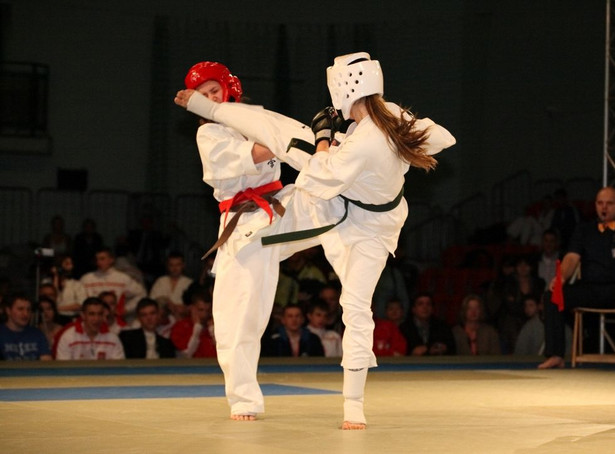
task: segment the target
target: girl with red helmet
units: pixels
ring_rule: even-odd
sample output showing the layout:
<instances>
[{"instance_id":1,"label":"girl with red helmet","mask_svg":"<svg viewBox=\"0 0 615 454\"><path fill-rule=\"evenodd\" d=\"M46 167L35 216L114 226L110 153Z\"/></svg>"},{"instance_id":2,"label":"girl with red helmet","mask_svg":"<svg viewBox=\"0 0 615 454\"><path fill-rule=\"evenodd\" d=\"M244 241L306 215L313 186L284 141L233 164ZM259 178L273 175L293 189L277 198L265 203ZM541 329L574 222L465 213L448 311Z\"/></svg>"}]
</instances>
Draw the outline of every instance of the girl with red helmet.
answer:
<instances>
[{"instance_id":1,"label":"girl with red helmet","mask_svg":"<svg viewBox=\"0 0 615 454\"><path fill-rule=\"evenodd\" d=\"M203 168L203 181L214 188L214 196L219 202L221 217L218 241L215 246L217 252L212 270L215 277L213 296L213 312L217 357L225 378L225 393L231 409L231 418L235 420L254 420L257 414L264 412L264 399L257 380L257 370L260 351L260 340L267 326L272 309L279 273L279 261L296 251L284 246L263 249L259 240L268 225L277 223L283 211L279 206L286 205L293 187L283 187L280 181L280 161L266 147L246 138L236 130L223 124L209 121L198 127L196 140ZM216 105L231 104L240 106L243 93L240 80L230 72L226 66L216 62L200 62L191 67L185 79L186 89L202 94L203 98ZM311 136L309 128L303 133L299 123L289 120L281 122L289 134ZM302 249L318 244L316 239L312 239L293 246ZM237 119L244 121L240 112ZM203 329L195 324L195 330Z\"/></svg>"}]
</instances>

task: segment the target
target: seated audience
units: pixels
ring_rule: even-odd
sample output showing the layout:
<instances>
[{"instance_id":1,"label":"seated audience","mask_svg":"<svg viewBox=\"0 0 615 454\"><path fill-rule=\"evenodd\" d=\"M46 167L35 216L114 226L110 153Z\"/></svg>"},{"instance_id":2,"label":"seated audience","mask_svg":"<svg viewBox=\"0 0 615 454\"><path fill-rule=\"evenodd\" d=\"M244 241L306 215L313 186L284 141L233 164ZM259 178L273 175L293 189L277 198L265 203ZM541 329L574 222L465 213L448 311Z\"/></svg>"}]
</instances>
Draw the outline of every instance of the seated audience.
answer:
<instances>
[{"instance_id":1,"label":"seated audience","mask_svg":"<svg viewBox=\"0 0 615 454\"><path fill-rule=\"evenodd\" d=\"M518 334L525 320L523 312L523 297L529 295L540 295L544 290L545 282L534 273L534 265L528 256L522 255L517 258L515 265L515 270L505 281L502 290L502 299L500 309L498 315L498 322L497 326L502 345L502 353L509 354L513 352Z\"/></svg>"},{"instance_id":2,"label":"seated audience","mask_svg":"<svg viewBox=\"0 0 615 454\"><path fill-rule=\"evenodd\" d=\"M399 327L403 322L405 318L404 313L404 308L402 302L397 299L392 299L386 303L385 308L385 314L384 319L388 320L392 322Z\"/></svg>"},{"instance_id":3,"label":"seated audience","mask_svg":"<svg viewBox=\"0 0 615 454\"><path fill-rule=\"evenodd\" d=\"M57 292L57 306L59 314L71 320L78 316L81 310L81 305L87 296L84 288L80 281L73 278L74 265L71 256L66 255L58 257L56 266L52 268L53 282Z\"/></svg>"},{"instance_id":4,"label":"seated audience","mask_svg":"<svg viewBox=\"0 0 615 454\"><path fill-rule=\"evenodd\" d=\"M142 298L146 296L145 288L127 274L117 270L114 266L115 256L109 248L102 248L96 252L96 262L97 270L86 274L81 278L81 282L85 289L87 296L94 297L98 296L104 291L110 291L116 294L117 300L117 313L128 323L132 322L137 302Z\"/></svg>"},{"instance_id":5,"label":"seated audience","mask_svg":"<svg viewBox=\"0 0 615 454\"><path fill-rule=\"evenodd\" d=\"M102 291L98 297L105 303L104 318L105 316L105 323L109 331L117 335L123 330L130 329L132 328L117 312L117 297L115 293L110 291Z\"/></svg>"},{"instance_id":6,"label":"seated audience","mask_svg":"<svg viewBox=\"0 0 615 454\"><path fill-rule=\"evenodd\" d=\"M192 279L184 275L185 263L183 255L178 252L172 252L167 256L166 263L166 268L167 274L156 279L149 293L149 297L158 301L165 301L168 310L175 320L183 318L186 314L186 306L183 302L182 298L185 291L189 288L193 281Z\"/></svg>"},{"instance_id":7,"label":"seated audience","mask_svg":"<svg viewBox=\"0 0 615 454\"><path fill-rule=\"evenodd\" d=\"M15 294L4 298L3 303L5 310L6 322L0 326L0 359L5 360L48 360L52 359L51 351L47 340L44 334L37 328L30 326L32 315L32 304L30 300L26 295L20 294Z\"/></svg>"},{"instance_id":8,"label":"seated audience","mask_svg":"<svg viewBox=\"0 0 615 454\"><path fill-rule=\"evenodd\" d=\"M201 358L208 357L212 358L217 356L213 331L212 302L207 293L195 291L190 295L188 311L189 316L176 322L172 327L170 338L176 350L179 357L188 358Z\"/></svg>"},{"instance_id":9,"label":"seated audience","mask_svg":"<svg viewBox=\"0 0 615 454\"><path fill-rule=\"evenodd\" d=\"M460 315L460 324L452 328L456 346L456 351L458 355L499 355L501 351L499 336L496 329L484 322L484 315L485 313L483 300L479 295L473 294L469 294L464 299L461 306Z\"/></svg>"},{"instance_id":10,"label":"seated audience","mask_svg":"<svg viewBox=\"0 0 615 454\"><path fill-rule=\"evenodd\" d=\"M541 318L542 308L542 302L540 297L529 295L523 299L525 317L528 319L523 325L517 339L514 351L514 355L542 355L544 352L545 335L544 324Z\"/></svg>"},{"instance_id":11,"label":"seated audience","mask_svg":"<svg viewBox=\"0 0 615 454\"><path fill-rule=\"evenodd\" d=\"M324 349L319 337L303 326L304 320L304 316L301 309L298 305L290 304L284 307L283 314L281 320L282 325L277 332L273 334L268 338L263 338L261 356L293 357L306 356L324 356Z\"/></svg>"},{"instance_id":12,"label":"seated audience","mask_svg":"<svg viewBox=\"0 0 615 454\"><path fill-rule=\"evenodd\" d=\"M328 308L326 324L326 328L338 332L341 336L344 331L344 325L342 321L342 309L340 303L340 293L341 293L339 281L335 281L338 283L332 282L325 285L319 292L319 299L323 300L327 305Z\"/></svg>"},{"instance_id":13,"label":"seated audience","mask_svg":"<svg viewBox=\"0 0 615 454\"><path fill-rule=\"evenodd\" d=\"M141 327L137 329L125 330L120 332L119 336L124 348L126 358L142 358L146 359L169 358L175 358L175 349L172 342L168 339L163 337L156 332L160 322L160 310L158 304L155 300L148 298L143 298L137 305L136 311L138 320Z\"/></svg>"},{"instance_id":14,"label":"seated audience","mask_svg":"<svg viewBox=\"0 0 615 454\"><path fill-rule=\"evenodd\" d=\"M55 338L59 332L63 329L63 325L60 321L55 302L47 297L40 297L38 307L38 318L39 322L38 327L47 339L49 347L53 350Z\"/></svg>"},{"instance_id":15,"label":"seated audience","mask_svg":"<svg viewBox=\"0 0 615 454\"><path fill-rule=\"evenodd\" d=\"M61 332L57 341L56 360L92 360L125 359L122 343L116 334L109 332L104 322L104 312L105 304L99 297L87 297L82 306L81 318L69 325Z\"/></svg>"},{"instance_id":16,"label":"seated audience","mask_svg":"<svg viewBox=\"0 0 615 454\"><path fill-rule=\"evenodd\" d=\"M409 317L400 325L400 329L407 342L407 354L411 356L438 355L454 355L456 350L454 337L451 330L447 324L434 316L433 300L430 294L426 293L420 293L414 298Z\"/></svg>"},{"instance_id":17,"label":"seated audience","mask_svg":"<svg viewBox=\"0 0 615 454\"><path fill-rule=\"evenodd\" d=\"M377 357L392 356L401 356L406 355L407 347L406 340L400 331L398 326L390 320L376 318L374 321L375 325L373 335L373 348L374 353Z\"/></svg>"},{"instance_id":18,"label":"seated audience","mask_svg":"<svg viewBox=\"0 0 615 454\"><path fill-rule=\"evenodd\" d=\"M559 243L559 238L556 231L552 229L548 229L543 232L541 248L536 261L537 265L537 275L546 283L550 283L555 276L557 260L561 259Z\"/></svg>"},{"instance_id":19,"label":"seated audience","mask_svg":"<svg viewBox=\"0 0 615 454\"><path fill-rule=\"evenodd\" d=\"M325 325L327 316L328 306L323 300L318 300L311 304L307 313L308 322L307 327L311 332L319 336L324 350L324 356L329 357L342 357L342 339L339 333L335 331L326 329Z\"/></svg>"}]
</instances>

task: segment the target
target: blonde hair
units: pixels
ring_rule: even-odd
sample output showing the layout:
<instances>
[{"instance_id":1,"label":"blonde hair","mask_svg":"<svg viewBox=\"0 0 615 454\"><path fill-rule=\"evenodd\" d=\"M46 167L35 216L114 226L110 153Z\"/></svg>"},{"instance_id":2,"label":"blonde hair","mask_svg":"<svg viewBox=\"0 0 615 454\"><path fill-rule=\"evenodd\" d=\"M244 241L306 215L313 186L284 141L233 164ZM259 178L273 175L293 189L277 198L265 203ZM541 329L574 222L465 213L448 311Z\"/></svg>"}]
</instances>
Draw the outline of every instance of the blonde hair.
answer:
<instances>
[{"instance_id":1,"label":"blonde hair","mask_svg":"<svg viewBox=\"0 0 615 454\"><path fill-rule=\"evenodd\" d=\"M367 111L375 125L387 136L390 144L394 146L397 156L405 162L414 166L428 171L434 169L438 162L431 156L426 154L425 150L422 146L427 138L427 130L422 131L413 129L416 119L412 113L406 108L402 108L401 116L397 117L386 107L384 100L381 95L374 94L364 98ZM411 116L410 121L404 117L405 112Z\"/></svg>"}]
</instances>

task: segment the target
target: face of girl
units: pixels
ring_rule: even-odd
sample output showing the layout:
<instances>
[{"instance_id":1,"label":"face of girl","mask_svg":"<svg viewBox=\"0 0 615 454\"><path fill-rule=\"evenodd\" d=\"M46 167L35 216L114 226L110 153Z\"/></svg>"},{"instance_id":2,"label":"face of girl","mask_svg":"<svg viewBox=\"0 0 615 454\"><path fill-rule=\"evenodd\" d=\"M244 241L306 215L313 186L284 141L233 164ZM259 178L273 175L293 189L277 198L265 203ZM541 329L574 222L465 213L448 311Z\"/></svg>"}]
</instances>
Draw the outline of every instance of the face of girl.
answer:
<instances>
[{"instance_id":1,"label":"face of girl","mask_svg":"<svg viewBox=\"0 0 615 454\"><path fill-rule=\"evenodd\" d=\"M45 321L48 322L52 321L54 317L54 311L52 307L48 302L42 301L40 304L41 311Z\"/></svg>"},{"instance_id":2,"label":"face of girl","mask_svg":"<svg viewBox=\"0 0 615 454\"><path fill-rule=\"evenodd\" d=\"M222 88L219 82L213 80L209 80L198 86L196 90L214 102L221 103L223 99L223 95Z\"/></svg>"}]
</instances>

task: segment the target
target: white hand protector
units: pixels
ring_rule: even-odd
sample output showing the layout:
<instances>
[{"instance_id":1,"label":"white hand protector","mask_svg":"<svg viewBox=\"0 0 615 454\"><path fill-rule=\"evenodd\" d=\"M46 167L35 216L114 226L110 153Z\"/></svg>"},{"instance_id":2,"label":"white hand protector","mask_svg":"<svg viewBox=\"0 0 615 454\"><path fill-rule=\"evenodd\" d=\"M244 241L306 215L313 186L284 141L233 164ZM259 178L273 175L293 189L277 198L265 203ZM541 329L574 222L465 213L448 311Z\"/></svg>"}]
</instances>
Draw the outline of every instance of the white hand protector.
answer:
<instances>
[{"instance_id":1,"label":"white hand protector","mask_svg":"<svg viewBox=\"0 0 615 454\"><path fill-rule=\"evenodd\" d=\"M188 101L187 106L187 110L209 120L214 120L214 113L217 108L219 104L209 99L196 90L191 96Z\"/></svg>"},{"instance_id":2,"label":"white hand protector","mask_svg":"<svg viewBox=\"0 0 615 454\"><path fill-rule=\"evenodd\" d=\"M256 106L239 103L216 103L196 91L188 101L187 110L207 119L223 124L234 129L249 139L266 147L277 157L297 170L302 168L310 158L309 154L296 148L287 149L292 139L299 139L312 145L314 144L314 135L309 127L291 118L265 109L261 106Z\"/></svg>"}]
</instances>

